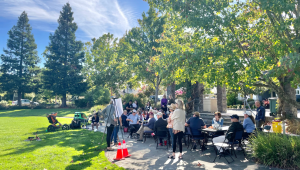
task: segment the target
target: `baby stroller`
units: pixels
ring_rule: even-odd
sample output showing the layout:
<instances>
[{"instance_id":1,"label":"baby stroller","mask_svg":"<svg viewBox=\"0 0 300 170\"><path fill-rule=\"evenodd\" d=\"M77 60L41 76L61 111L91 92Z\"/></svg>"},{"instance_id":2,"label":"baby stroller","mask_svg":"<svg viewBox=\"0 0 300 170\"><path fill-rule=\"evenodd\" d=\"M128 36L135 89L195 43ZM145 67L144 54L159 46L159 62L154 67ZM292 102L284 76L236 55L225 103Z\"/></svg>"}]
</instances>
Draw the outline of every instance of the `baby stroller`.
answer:
<instances>
[{"instance_id":1,"label":"baby stroller","mask_svg":"<svg viewBox=\"0 0 300 170\"><path fill-rule=\"evenodd\" d=\"M47 131L48 132L54 132L55 130L60 128L61 126L62 128L62 130L69 130L69 126L67 124L61 125L62 124L58 122L56 118L57 114L58 113L52 113L48 115L47 116L48 120L51 125L48 126ZM59 124L58 126L55 124Z\"/></svg>"}]
</instances>

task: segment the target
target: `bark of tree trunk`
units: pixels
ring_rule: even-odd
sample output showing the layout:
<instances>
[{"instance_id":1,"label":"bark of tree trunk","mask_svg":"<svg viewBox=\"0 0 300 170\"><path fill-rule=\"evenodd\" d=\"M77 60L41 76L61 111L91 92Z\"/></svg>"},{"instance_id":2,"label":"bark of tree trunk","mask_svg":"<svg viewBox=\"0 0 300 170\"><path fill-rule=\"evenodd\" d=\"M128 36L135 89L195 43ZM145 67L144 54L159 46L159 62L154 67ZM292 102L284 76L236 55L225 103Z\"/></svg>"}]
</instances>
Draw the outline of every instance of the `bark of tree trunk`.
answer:
<instances>
[{"instance_id":1,"label":"bark of tree trunk","mask_svg":"<svg viewBox=\"0 0 300 170\"><path fill-rule=\"evenodd\" d=\"M226 113L227 111L227 104L226 93L226 89L225 85L217 85L217 99L218 111L222 113Z\"/></svg>"},{"instance_id":2,"label":"bark of tree trunk","mask_svg":"<svg viewBox=\"0 0 300 170\"><path fill-rule=\"evenodd\" d=\"M278 96L280 100L280 104L282 104L282 112L279 112L280 115L280 113L286 115L286 118L291 118L296 117L297 119L297 107L290 102L288 102L284 99L282 94L279 93ZM283 90L285 95L289 97L289 99L296 102L296 92L294 88L291 85L290 81L288 77L284 77L283 79L280 79L280 83L281 87Z\"/></svg>"},{"instance_id":3,"label":"bark of tree trunk","mask_svg":"<svg viewBox=\"0 0 300 170\"><path fill-rule=\"evenodd\" d=\"M191 84L191 81L190 80L186 80L187 85L186 88L186 95L187 103L185 105L186 114L186 118L188 118L192 115L194 108L194 101L193 101L194 99L192 94L193 92L193 88Z\"/></svg>"},{"instance_id":4,"label":"bark of tree trunk","mask_svg":"<svg viewBox=\"0 0 300 170\"><path fill-rule=\"evenodd\" d=\"M18 90L18 106L22 106L21 100L22 96L21 90Z\"/></svg>"},{"instance_id":5,"label":"bark of tree trunk","mask_svg":"<svg viewBox=\"0 0 300 170\"><path fill-rule=\"evenodd\" d=\"M157 75L156 79L155 90L155 107L157 107L158 97L159 87L160 81L159 83L159 78Z\"/></svg>"},{"instance_id":6,"label":"bark of tree trunk","mask_svg":"<svg viewBox=\"0 0 300 170\"><path fill-rule=\"evenodd\" d=\"M203 112L203 99L204 95L203 97L204 93L204 86L202 82L200 85L199 83L199 90L200 88L199 97L200 101L199 102L199 111L200 113Z\"/></svg>"},{"instance_id":7,"label":"bark of tree trunk","mask_svg":"<svg viewBox=\"0 0 300 170\"><path fill-rule=\"evenodd\" d=\"M198 111L199 113L200 98L200 86L199 82L197 82L193 85L193 89L192 98L194 98L194 111Z\"/></svg>"},{"instance_id":8,"label":"bark of tree trunk","mask_svg":"<svg viewBox=\"0 0 300 170\"><path fill-rule=\"evenodd\" d=\"M66 100L66 93L61 96L63 96L62 101L62 103L61 107L67 107Z\"/></svg>"},{"instance_id":9,"label":"bark of tree trunk","mask_svg":"<svg viewBox=\"0 0 300 170\"><path fill-rule=\"evenodd\" d=\"M175 82L172 83L172 84L167 87L167 97L168 99L170 94L175 101Z\"/></svg>"}]
</instances>

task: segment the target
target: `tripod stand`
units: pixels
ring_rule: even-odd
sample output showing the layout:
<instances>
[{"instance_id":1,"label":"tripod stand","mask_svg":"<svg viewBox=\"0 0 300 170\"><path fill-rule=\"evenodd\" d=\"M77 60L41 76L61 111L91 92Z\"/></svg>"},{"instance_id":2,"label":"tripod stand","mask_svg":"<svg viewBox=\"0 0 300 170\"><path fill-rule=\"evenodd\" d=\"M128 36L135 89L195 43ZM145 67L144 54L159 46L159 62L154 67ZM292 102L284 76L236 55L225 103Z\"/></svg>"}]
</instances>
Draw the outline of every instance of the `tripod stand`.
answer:
<instances>
[{"instance_id":1,"label":"tripod stand","mask_svg":"<svg viewBox=\"0 0 300 170\"><path fill-rule=\"evenodd\" d=\"M244 100L244 105L245 111L247 111L246 106L247 105L249 109L252 114L252 116L253 114L255 118L256 115L252 110L250 106L247 101L248 97L245 97Z\"/></svg>"}]
</instances>

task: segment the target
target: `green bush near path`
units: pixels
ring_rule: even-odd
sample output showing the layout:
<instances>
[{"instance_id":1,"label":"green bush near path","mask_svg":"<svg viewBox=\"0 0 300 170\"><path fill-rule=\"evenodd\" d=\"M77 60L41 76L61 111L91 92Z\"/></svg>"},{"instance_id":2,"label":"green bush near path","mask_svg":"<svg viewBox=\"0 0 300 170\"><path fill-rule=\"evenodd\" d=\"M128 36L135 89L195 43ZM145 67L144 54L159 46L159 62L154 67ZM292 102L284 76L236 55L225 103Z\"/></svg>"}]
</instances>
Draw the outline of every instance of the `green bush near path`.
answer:
<instances>
[{"instance_id":1,"label":"green bush near path","mask_svg":"<svg viewBox=\"0 0 300 170\"><path fill-rule=\"evenodd\" d=\"M62 131L61 129L55 132L46 132L46 128L48 127L49 123L44 114L50 110L43 111L42 113L30 112L24 112L24 110L15 110L17 111L8 110L11 112L0 112L0 132L1 136L0 141L0 169L46 169L50 170L55 169L55 170L70 169L74 170L89 169L93 170L96 169L123 169L108 161L103 150L107 147L105 142L100 146L100 141L103 133L90 131L83 129ZM33 141L29 142L25 141L28 137L35 137L36 131L37 132L42 141ZM69 124L72 119L68 118L57 118L59 122ZM69 110L60 110L63 117L76 110L67 111Z\"/></svg>"},{"instance_id":2,"label":"green bush near path","mask_svg":"<svg viewBox=\"0 0 300 170\"><path fill-rule=\"evenodd\" d=\"M280 134L272 133L264 133L260 132L256 136L252 136L250 141L250 145L249 145L252 151L252 155L258 162L263 164L267 166L271 166L279 168L290 169L300 168L300 138L298 137L294 137Z\"/></svg>"}]
</instances>

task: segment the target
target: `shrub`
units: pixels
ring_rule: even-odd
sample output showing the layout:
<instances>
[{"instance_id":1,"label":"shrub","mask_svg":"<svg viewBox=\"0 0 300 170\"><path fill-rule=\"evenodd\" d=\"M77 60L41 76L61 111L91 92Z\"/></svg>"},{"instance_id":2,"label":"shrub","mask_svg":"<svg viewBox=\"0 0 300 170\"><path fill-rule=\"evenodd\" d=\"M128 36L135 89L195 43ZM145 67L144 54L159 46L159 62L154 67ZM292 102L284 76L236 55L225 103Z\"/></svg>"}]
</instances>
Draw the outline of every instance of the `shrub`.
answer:
<instances>
[{"instance_id":1,"label":"shrub","mask_svg":"<svg viewBox=\"0 0 300 170\"><path fill-rule=\"evenodd\" d=\"M235 93L228 93L227 96L227 105L235 105L237 101L237 94Z\"/></svg>"},{"instance_id":2,"label":"shrub","mask_svg":"<svg viewBox=\"0 0 300 170\"><path fill-rule=\"evenodd\" d=\"M34 107L32 108L34 109L47 109L47 106L45 105L38 105ZM49 107L51 107L50 105Z\"/></svg>"},{"instance_id":3,"label":"shrub","mask_svg":"<svg viewBox=\"0 0 300 170\"><path fill-rule=\"evenodd\" d=\"M91 107L89 111L92 113L95 111L102 110L107 106L104 105L95 105L97 106L93 106L92 109Z\"/></svg>"},{"instance_id":4,"label":"shrub","mask_svg":"<svg viewBox=\"0 0 300 170\"><path fill-rule=\"evenodd\" d=\"M6 107L8 104L8 102L4 100L2 100L1 102L0 100L0 105L4 107Z\"/></svg>"},{"instance_id":5,"label":"shrub","mask_svg":"<svg viewBox=\"0 0 300 170\"><path fill-rule=\"evenodd\" d=\"M243 105L245 103L243 101L239 100L237 100L236 103L236 105Z\"/></svg>"},{"instance_id":6,"label":"shrub","mask_svg":"<svg viewBox=\"0 0 300 170\"><path fill-rule=\"evenodd\" d=\"M0 105L0 110L6 110L8 108L6 106Z\"/></svg>"},{"instance_id":7,"label":"shrub","mask_svg":"<svg viewBox=\"0 0 300 170\"><path fill-rule=\"evenodd\" d=\"M80 100L75 100L75 103L76 107L83 108L83 107L87 107L87 101L84 99L78 99Z\"/></svg>"},{"instance_id":8,"label":"shrub","mask_svg":"<svg viewBox=\"0 0 300 170\"><path fill-rule=\"evenodd\" d=\"M272 133L265 133L259 132L256 137L252 136L251 138L250 136L250 144L249 146L252 150L252 155L258 162L263 164L267 166L271 166L280 168L289 169L293 169L300 168L300 138L298 137L289 136L280 134Z\"/></svg>"}]
</instances>

